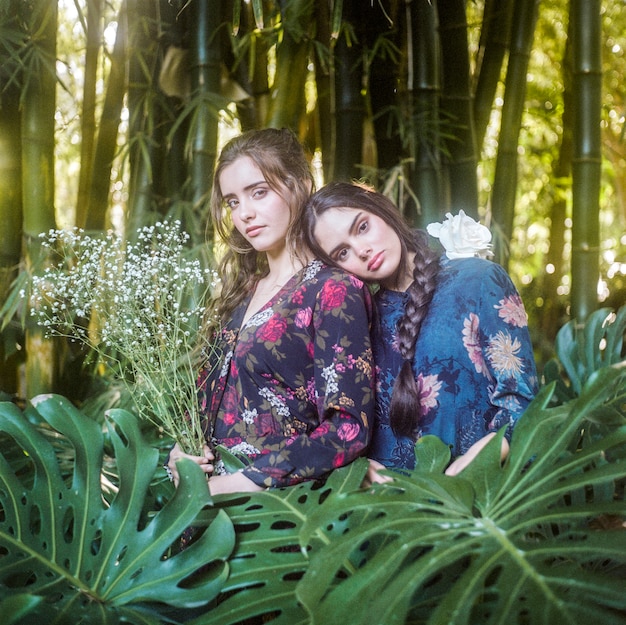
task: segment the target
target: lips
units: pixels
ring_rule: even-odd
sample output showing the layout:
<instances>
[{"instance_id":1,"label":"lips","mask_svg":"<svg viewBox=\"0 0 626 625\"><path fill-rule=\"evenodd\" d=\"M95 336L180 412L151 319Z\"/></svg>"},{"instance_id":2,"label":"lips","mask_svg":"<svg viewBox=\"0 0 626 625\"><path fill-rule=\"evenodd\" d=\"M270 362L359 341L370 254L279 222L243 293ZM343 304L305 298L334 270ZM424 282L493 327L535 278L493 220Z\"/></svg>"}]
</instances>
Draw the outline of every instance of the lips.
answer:
<instances>
[{"instance_id":1,"label":"lips","mask_svg":"<svg viewBox=\"0 0 626 625\"><path fill-rule=\"evenodd\" d=\"M263 228L263 226L251 226L247 228L246 229L246 235L251 238L255 237L260 233Z\"/></svg>"},{"instance_id":2,"label":"lips","mask_svg":"<svg viewBox=\"0 0 626 625\"><path fill-rule=\"evenodd\" d=\"M381 266L384 260L384 253L385 252L381 251L374 256L369 262L367 266L368 271L374 272Z\"/></svg>"}]
</instances>

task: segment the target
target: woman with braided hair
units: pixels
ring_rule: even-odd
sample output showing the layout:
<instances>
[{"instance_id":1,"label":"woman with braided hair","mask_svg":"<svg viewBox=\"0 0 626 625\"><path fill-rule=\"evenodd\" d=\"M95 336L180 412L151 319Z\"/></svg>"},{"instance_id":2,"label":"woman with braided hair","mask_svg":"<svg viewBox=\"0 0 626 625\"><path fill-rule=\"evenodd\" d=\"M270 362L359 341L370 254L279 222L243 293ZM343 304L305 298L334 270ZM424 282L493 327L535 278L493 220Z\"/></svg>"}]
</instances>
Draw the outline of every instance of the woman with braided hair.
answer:
<instances>
[{"instance_id":1,"label":"woman with braided hair","mask_svg":"<svg viewBox=\"0 0 626 625\"><path fill-rule=\"evenodd\" d=\"M415 466L414 441L427 434L434 434L450 446L453 460L445 472L453 476L466 467L498 430L507 426L501 454L505 458L514 424L536 393L537 376L524 308L518 292L502 267L477 255L489 249L483 233L489 231L461 213L447 224L433 224L428 231L442 239L451 234L458 237L459 218L473 230L480 229L478 247L469 242L469 249L447 251L445 256L430 247L427 232L411 229L390 199L360 184L338 182L329 184L311 196L306 207L303 225L306 239L317 257L379 287L376 297L379 319L374 331L373 345L377 374L376 416L369 453L370 463L369 481L385 481L375 470L383 468L411 469Z\"/></svg>"}]
</instances>

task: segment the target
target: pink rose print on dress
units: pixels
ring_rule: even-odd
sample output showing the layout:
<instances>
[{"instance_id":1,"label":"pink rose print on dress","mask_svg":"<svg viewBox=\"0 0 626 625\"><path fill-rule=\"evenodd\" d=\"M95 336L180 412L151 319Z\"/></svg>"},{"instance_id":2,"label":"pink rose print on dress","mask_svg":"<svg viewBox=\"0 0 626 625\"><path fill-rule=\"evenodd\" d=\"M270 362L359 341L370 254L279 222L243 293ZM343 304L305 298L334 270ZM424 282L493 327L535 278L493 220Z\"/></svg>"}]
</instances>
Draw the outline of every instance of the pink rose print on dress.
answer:
<instances>
[{"instance_id":1,"label":"pink rose print on dress","mask_svg":"<svg viewBox=\"0 0 626 625\"><path fill-rule=\"evenodd\" d=\"M346 461L346 456L345 452L341 452L336 455L333 459L333 468L339 468L345 465Z\"/></svg>"},{"instance_id":2,"label":"pink rose print on dress","mask_svg":"<svg viewBox=\"0 0 626 625\"><path fill-rule=\"evenodd\" d=\"M483 356L479 340L479 319L476 314L470 313L469 318L464 320L463 339L463 343L470 359L474 365L477 372L489 377L489 373Z\"/></svg>"},{"instance_id":3,"label":"pink rose print on dress","mask_svg":"<svg viewBox=\"0 0 626 625\"><path fill-rule=\"evenodd\" d=\"M285 334L287 327L287 322L283 317L278 314L274 314L268 321L266 324L259 329L258 334L259 339L264 342L270 342L275 343Z\"/></svg>"},{"instance_id":4,"label":"pink rose print on dress","mask_svg":"<svg viewBox=\"0 0 626 625\"><path fill-rule=\"evenodd\" d=\"M360 429L359 425L355 423L344 423L339 426L337 432L338 438L344 441L349 442L358 436Z\"/></svg>"},{"instance_id":5,"label":"pink rose print on dress","mask_svg":"<svg viewBox=\"0 0 626 625\"><path fill-rule=\"evenodd\" d=\"M356 276L352 275L354 274L349 274L349 279L352 285L358 288L362 288L364 283Z\"/></svg>"},{"instance_id":6,"label":"pink rose print on dress","mask_svg":"<svg viewBox=\"0 0 626 625\"><path fill-rule=\"evenodd\" d=\"M294 322L296 326L300 328L304 328L308 327L311 322L312 316L312 311L310 307L306 307L297 311Z\"/></svg>"},{"instance_id":7,"label":"pink rose print on dress","mask_svg":"<svg viewBox=\"0 0 626 625\"><path fill-rule=\"evenodd\" d=\"M310 439L317 439L325 436L329 433L330 429L330 422L326 421L320 424L310 435Z\"/></svg>"},{"instance_id":8,"label":"pink rose print on dress","mask_svg":"<svg viewBox=\"0 0 626 625\"><path fill-rule=\"evenodd\" d=\"M347 290L345 283L329 280L324 285L320 297L322 310L331 310L341 306L344 302Z\"/></svg>"},{"instance_id":9,"label":"pink rose print on dress","mask_svg":"<svg viewBox=\"0 0 626 625\"><path fill-rule=\"evenodd\" d=\"M438 404L437 400L442 383L438 378L437 375L430 375L424 376L420 373L418 377L420 392L420 398L421 416L425 416L431 409L436 408Z\"/></svg>"},{"instance_id":10,"label":"pink rose print on dress","mask_svg":"<svg viewBox=\"0 0 626 625\"><path fill-rule=\"evenodd\" d=\"M507 323L521 328L527 326L527 315L522 302L521 298L517 293L501 300L498 305L494 305L494 308L498 310L499 317L503 319Z\"/></svg>"}]
</instances>

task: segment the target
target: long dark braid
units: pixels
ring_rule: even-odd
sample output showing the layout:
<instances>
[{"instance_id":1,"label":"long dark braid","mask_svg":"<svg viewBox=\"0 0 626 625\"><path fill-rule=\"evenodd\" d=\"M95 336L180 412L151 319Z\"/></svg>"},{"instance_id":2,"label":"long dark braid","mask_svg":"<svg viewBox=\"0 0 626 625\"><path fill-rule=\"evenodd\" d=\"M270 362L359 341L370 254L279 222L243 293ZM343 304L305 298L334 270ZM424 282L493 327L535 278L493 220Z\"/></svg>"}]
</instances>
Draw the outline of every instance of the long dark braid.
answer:
<instances>
[{"instance_id":1,"label":"long dark braid","mask_svg":"<svg viewBox=\"0 0 626 625\"><path fill-rule=\"evenodd\" d=\"M422 231L414 231L415 255L413 273L413 281L407 290L409 297L403 317L399 320L397 328L397 344L404 361L399 373L395 380L390 408L390 419L391 427L397 435L413 436L418 426L421 413L421 389L412 368L412 363L415 355L417 339L423 322L426 316L436 288L439 269L439 254L428 246L426 233Z\"/></svg>"}]
</instances>

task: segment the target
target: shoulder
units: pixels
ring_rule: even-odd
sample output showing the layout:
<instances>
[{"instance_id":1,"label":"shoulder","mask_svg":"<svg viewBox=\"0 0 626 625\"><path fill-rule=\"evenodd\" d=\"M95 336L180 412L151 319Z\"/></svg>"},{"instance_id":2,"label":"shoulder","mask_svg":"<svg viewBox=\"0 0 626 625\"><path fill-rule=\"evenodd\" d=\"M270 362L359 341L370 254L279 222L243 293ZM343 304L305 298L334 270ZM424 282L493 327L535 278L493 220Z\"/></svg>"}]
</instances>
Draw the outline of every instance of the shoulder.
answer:
<instances>
[{"instance_id":1,"label":"shoulder","mask_svg":"<svg viewBox=\"0 0 626 625\"><path fill-rule=\"evenodd\" d=\"M496 262L480 258L463 258L451 260L444 259L441 264L441 269L439 280L442 286L446 285L450 288L460 288L466 291L472 289L497 288L495 289L510 290L513 286L511 280L504 268Z\"/></svg>"},{"instance_id":2,"label":"shoulder","mask_svg":"<svg viewBox=\"0 0 626 625\"><path fill-rule=\"evenodd\" d=\"M304 280L317 285L321 291L327 283L344 285L349 291L367 291L369 292L364 282L357 277L339 268L330 266L318 260L313 260L305 269Z\"/></svg>"}]
</instances>

